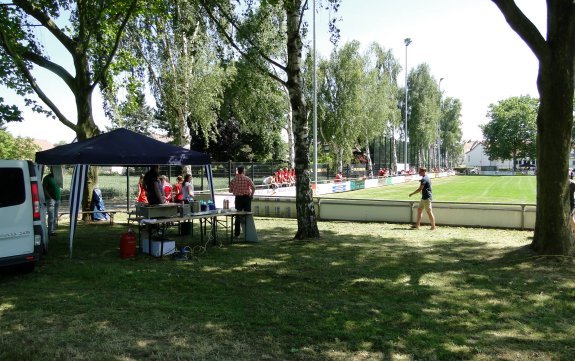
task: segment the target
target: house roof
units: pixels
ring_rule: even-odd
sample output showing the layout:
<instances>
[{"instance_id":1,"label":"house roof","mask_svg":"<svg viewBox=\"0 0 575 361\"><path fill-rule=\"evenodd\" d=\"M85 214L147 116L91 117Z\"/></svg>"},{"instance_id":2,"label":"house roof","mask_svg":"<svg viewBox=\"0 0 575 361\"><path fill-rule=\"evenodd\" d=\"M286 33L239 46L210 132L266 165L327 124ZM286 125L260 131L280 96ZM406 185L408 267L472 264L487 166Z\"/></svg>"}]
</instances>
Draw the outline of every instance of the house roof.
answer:
<instances>
[{"instance_id":1,"label":"house roof","mask_svg":"<svg viewBox=\"0 0 575 361\"><path fill-rule=\"evenodd\" d=\"M34 143L38 146L39 146L41 151L48 150L54 148L54 144L53 144L46 140L42 139L33 139Z\"/></svg>"},{"instance_id":2,"label":"house roof","mask_svg":"<svg viewBox=\"0 0 575 361\"><path fill-rule=\"evenodd\" d=\"M474 149L479 145L483 143L480 141L476 141L468 140L470 141L466 141L463 145L464 149L464 154L465 154Z\"/></svg>"}]
</instances>

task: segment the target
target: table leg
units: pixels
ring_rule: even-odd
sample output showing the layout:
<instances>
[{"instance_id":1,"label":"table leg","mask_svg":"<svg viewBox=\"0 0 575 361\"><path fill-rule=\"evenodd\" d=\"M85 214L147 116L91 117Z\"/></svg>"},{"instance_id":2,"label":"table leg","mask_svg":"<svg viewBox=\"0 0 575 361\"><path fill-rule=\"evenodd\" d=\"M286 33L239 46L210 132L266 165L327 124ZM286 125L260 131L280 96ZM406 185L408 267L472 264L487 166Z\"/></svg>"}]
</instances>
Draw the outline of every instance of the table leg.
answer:
<instances>
[{"instance_id":1,"label":"table leg","mask_svg":"<svg viewBox=\"0 0 575 361\"><path fill-rule=\"evenodd\" d=\"M217 244L217 217L213 217L212 220L212 229L213 245L216 246Z\"/></svg>"}]
</instances>

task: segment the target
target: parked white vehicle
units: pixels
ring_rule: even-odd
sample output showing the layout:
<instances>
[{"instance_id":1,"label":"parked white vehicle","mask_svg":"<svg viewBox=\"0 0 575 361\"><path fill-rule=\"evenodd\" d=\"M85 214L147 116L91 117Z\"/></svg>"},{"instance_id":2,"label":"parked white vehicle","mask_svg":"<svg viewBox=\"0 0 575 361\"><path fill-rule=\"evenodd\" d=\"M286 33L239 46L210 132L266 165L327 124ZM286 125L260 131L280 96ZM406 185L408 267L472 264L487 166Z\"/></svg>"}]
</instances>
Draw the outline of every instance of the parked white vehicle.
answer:
<instances>
[{"instance_id":1,"label":"parked white vehicle","mask_svg":"<svg viewBox=\"0 0 575 361\"><path fill-rule=\"evenodd\" d=\"M46 223L46 211L41 176L38 167L32 161L12 160L0 160L0 178L2 182L0 189L0 266L19 265L25 270L32 271L36 263L47 250L48 246L48 235Z\"/></svg>"}]
</instances>

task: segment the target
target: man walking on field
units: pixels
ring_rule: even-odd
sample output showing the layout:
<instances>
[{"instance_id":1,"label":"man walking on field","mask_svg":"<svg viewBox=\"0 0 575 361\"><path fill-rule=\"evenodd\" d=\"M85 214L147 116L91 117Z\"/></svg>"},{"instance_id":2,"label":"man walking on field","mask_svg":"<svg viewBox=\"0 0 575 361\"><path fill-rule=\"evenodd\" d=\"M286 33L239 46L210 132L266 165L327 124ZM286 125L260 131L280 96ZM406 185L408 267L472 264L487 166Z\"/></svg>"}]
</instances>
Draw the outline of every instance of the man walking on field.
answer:
<instances>
[{"instance_id":1,"label":"man walking on field","mask_svg":"<svg viewBox=\"0 0 575 361\"><path fill-rule=\"evenodd\" d=\"M415 194L420 192L422 193L422 197L419 204L416 224L411 227L419 230L423 209L425 209L429 218L431 225L431 230L434 230L436 228L435 223L435 219L434 215L432 211L432 189L431 182L430 178L426 174L426 168L422 167L419 170L419 175L422 177L420 181L420 185L418 189L413 192L409 194L410 197Z\"/></svg>"}]
</instances>

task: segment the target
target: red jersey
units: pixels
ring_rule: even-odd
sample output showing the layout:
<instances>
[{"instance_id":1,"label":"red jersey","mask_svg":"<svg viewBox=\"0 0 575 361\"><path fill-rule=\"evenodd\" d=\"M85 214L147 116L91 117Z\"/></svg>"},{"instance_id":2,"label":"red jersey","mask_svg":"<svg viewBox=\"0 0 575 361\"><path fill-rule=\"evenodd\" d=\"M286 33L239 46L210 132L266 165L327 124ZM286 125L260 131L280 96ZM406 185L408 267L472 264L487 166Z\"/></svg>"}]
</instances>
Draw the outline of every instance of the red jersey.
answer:
<instances>
[{"instance_id":1,"label":"red jersey","mask_svg":"<svg viewBox=\"0 0 575 361\"><path fill-rule=\"evenodd\" d=\"M138 186L139 189L138 194L136 201L136 202L143 203L148 203L148 201L145 188L144 187L143 183L139 183Z\"/></svg>"},{"instance_id":2,"label":"red jersey","mask_svg":"<svg viewBox=\"0 0 575 361\"><path fill-rule=\"evenodd\" d=\"M175 202L177 202L182 203L183 201L182 185L181 183L177 183L175 186Z\"/></svg>"},{"instance_id":3,"label":"red jersey","mask_svg":"<svg viewBox=\"0 0 575 361\"><path fill-rule=\"evenodd\" d=\"M166 182L164 184L164 191L165 201L167 202L171 202L172 200L172 185Z\"/></svg>"}]
</instances>

